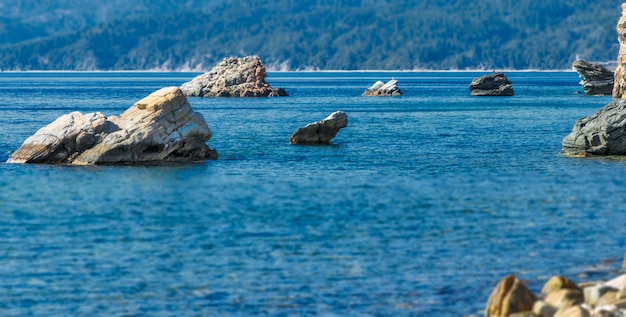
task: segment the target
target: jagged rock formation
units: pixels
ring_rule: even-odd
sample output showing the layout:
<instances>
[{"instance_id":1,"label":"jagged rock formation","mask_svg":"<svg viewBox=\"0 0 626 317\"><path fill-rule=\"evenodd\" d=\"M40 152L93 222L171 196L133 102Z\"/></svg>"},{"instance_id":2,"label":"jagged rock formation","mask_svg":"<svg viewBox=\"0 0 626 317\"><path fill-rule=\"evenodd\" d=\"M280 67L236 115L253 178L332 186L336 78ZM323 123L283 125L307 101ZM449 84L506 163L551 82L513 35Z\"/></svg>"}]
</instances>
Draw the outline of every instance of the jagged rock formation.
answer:
<instances>
[{"instance_id":1,"label":"jagged rock formation","mask_svg":"<svg viewBox=\"0 0 626 317\"><path fill-rule=\"evenodd\" d=\"M339 130L347 126L348 118L346 114L340 110L331 114L324 119L318 122L310 123L305 126L298 129L290 136L290 144L311 144L328 143L331 139L335 137Z\"/></svg>"},{"instance_id":2,"label":"jagged rock formation","mask_svg":"<svg viewBox=\"0 0 626 317\"><path fill-rule=\"evenodd\" d=\"M581 79L580 83L586 95L611 95L614 84L614 73L611 71L596 63L589 63L581 60L577 60L572 64L572 68L576 71Z\"/></svg>"},{"instance_id":3,"label":"jagged rock formation","mask_svg":"<svg viewBox=\"0 0 626 317\"><path fill-rule=\"evenodd\" d=\"M620 99L610 103L592 115L579 119L575 123L571 133L562 140L562 154L568 156L620 155L626 155L626 100Z\"/></svg>"},{"instance_id":4,"label":"jagged rock formation","mask_svg":"<svg viewBox=\"0 0 626 317\"><path fill-rule=\"evenodd\" d=\"M483 76L473 79L469 86L471 96L513 96L514 92L512 86L512 84L504 74L500 72L495 72L495 73L483 75Z\"/></svg>"},{"instance_id":5,"label":"jagged rock formation","mask_svg":"<svg viewBox=\"0 0 626 317\"><path fill-rule=\"evenodd\" d=\"M60 117L25 140L21 147L10 156L7 163L31 163L85 165L104 164L131 164L161 162L186 162L217 158L217 152L210 149L206 143L212 135L210 130L201 114L193 111L186 98L177 87L166 87L153 93L134 104L117 118L113 116L107 117L99 112L88 114L73 112Z\"/></svg>"},{"instance_id":6,"label":"jagged rock formation","mask_svg":"<svg viewBox=\"0 0 626 317\"><path fill-rule=\"evenodd\" d=\"M614 81L614 85L612 95L615 98L624 98L626 93L626 3L623 3L621 7L622 9L622 13L621 17L618 22L616 28L618 35L618 39L620 46L617 61L617 67L615 71Z\"/></svg>"},{"instance_id":7,"label":"jagged rock formation","mask_svg":"<svg viewBox=\"0 0 626 317\"><path fill-rule=\"evenodd\" d=\"M382 81L378 81L366 90L361 96L400 96L403 94L397 86L397 79L393 79L384 84Z\"/></svg>"},{"instance_id":8,"label":"jagged rock formation","mask_svg":"<svg viewBox=\"0 0 626 317\"><path fill-rule=\"evenodd\" d=\"M215 66L208 72L198 76L189 82L182 84L180 88L186 96L205 97L257 97L280 96L289 96L283 88L272 88L269 84L265 82L266 74L266 69L258 56L248 56L247 57L239 58L232 57L224 59Z\"/></svg>"}]
</instances>

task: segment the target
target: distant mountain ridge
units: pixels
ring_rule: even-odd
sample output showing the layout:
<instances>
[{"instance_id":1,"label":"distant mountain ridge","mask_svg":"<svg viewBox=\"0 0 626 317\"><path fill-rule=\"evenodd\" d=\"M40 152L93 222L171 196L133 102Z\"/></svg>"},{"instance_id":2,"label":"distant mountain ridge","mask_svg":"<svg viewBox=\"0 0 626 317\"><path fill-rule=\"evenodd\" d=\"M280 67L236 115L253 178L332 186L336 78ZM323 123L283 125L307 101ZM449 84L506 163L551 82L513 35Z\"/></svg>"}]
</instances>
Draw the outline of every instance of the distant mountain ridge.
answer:
<instances>
[{"instance_id":1,"label":"distant mountain ridge","mask_svg":"<svg viewBox=\"0 0 626 317\"><path fill-rule=\"evenodd\" d=\"M37 2L16 0L16 4L0 4L0 70L206 70L226 56L259 55L271 70L293 70L313 69L334 70L491 69L569 69L576 57L592 61L614 61L619 49L615 27L621 13L621 0L599 0L591 3L585 0L558 1L500 0L468 1L352 0L281 0L271 1L249 0L176 1L172 0L109 1L45 0Z\"/></svg>"}]
</instances>

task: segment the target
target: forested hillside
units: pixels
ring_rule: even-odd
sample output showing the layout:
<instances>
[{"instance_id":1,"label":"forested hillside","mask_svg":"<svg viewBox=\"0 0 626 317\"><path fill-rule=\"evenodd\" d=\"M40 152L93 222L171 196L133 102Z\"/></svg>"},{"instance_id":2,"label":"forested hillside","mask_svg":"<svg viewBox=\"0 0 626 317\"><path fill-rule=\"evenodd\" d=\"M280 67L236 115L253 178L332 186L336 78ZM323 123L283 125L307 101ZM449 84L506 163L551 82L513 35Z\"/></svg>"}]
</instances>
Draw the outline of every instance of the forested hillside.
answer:
<instances>
[{"instance_id":1,"label":"forested hillside","mask_svg":"<svg viewBox=\"0 0 626 317\"><path fill-rule=\"evenodd\" d=\"M207 69L226 56L259 55L271 69L478 69L567 69L577 57L592 61L611 61L616 59L618 48L615 26L621 14L621 0L572 0L568 1L492 0L475 1L463 0L393 0L265 0L225 0L176 2L172 0L148 1L92 1L88 6L77 0L50 0L37 2L18 0L18 5L0 4L0 70L86 70Z\"/></svg>"}]
</instances>

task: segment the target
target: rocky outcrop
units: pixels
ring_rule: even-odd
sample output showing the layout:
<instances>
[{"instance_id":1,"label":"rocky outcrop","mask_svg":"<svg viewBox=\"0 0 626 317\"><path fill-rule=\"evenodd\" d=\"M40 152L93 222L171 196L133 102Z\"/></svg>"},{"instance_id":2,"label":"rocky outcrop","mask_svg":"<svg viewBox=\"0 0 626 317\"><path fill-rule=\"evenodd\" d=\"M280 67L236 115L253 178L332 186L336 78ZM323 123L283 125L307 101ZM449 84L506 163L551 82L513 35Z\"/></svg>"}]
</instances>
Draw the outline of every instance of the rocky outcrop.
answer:
<instances>
[{"instance_id":1,"label":"rocky outcrop","mask_svg":"<svg viewBox=\"0 0 626 317\"><path fill-rule=\"evenodd\" d=\"M483 76L473 79L469 86L470 94L473 96L513 96L514 92L512 86L512 84L504 74L499 72L495 72L495 73L483 75Z\"/></svg>"},{"instance_id":2,"label":"rocky outcrop","mask_svg":"<svg viewBox=\"0 0 626 317\"><path fill-rule=\"evenodd\" d=\"M572 68L576 71L581 79L580 83L586 95L611 95L612 93L614 82L614 73L601 65L596 63L589 63L581 60L577 60L572 64Z\"/></svg>"},{"instance_id":3,"label":"rocky outcrop","mask_svg":"<svg viewBox=\"0 0 626 317\"><path fill-rule=\"evenodd\" d=\"M193 111L186 98L177 87L166 87L153 93L133 105L118 117L113 116L107 117L100 112L85 114L74 112L60 117L25 140L21 147L10 156L7 163L32 163L86 165L101 164L131 164L161 162L186 162L217 158L217 152L210 149L206 143L211 138L211 132L201 114Z\"/></svg>"},{"instance_id":4,"label":"rocky outcrop","mask_svg":"<svg viewBox=\"0 0 626 317\"><path fill-rule=\"evenodd\" d=\"M397 79L393 79L384 84L382 81L378 81L375 83L364 92L363 92L362 96L400 96L403 94L397 86Z\"/></svg>"},{"instance_id":5,"label":"rocky outcrop","mask_svg":"<svg viewBox=\"0 0 626 317\"><path fill-rule=\"evenodd\" d=\"M339 130L347 126L348 118L346 114L340 110L331 114L321 121L308 124L305 126L298 129L290 136L290 144L312 144L329 143L331 139L335 137Z\"/></svg>"},{"instance_id":6,"label":"rocky outcrop","mask_svg":"<svg viewBox=\"0 0 626 317\"><path fill-rule=\"evenodd\" d=\"M614 85L612 95L615 98L624 98L626 93L626 3L623 3L621 7L622 9L622 13L621 17L618 22L616 28L618 35L618 39L620 47L617 59L617 67L615 71L614 80Z\"/></svg>"},{"instance_id":7,"label":"rocky outcrop","mask_svg":"<svg viewBox=\"0 0 626 317\"><path fill-rule=\"evenodd\" d=\"M626 100L615 100L610 103L592 115L578 119L575 123L571 133L562 139L562 154L568 156L626 155Z\"/></svg>"},{"instance_id":8,"label":"rocky outcrop","mask_svg":"<svg viewBox=\"0 0 626 317\"><path fill-rule=\"evenodd\" d=\"M531 293L529 295L527 287L518 286L517 296L513 296L516 283L520 283L515 276L510 275L504 278L496 287L489 298L485 313L486 317L498 316L503 317L515 316L572 317L596 316L609 317L622 317L626 312L626 287L625 283L626 275L622 275L606 282L594 282L577 285L566 278L558 276L554 277L544 286L543 290L547 290L542 300ZM558 287L549 284L556 280L567 281ZM528 303L534 302L529 308Z\"/></svg>"},{"instance_id":9,"label":"rocky outcrop","mask_svg":"<svg viewBox=\"0 0 626 317\"><path fill-rule=\"evenodd\" d=\"M249 56L248 57L238 58L232 57L224 59L220 62L208 72L198 76L189 82L182 84L180 88L186 96L203 97L255 97L284 96L288 95L283 88L272 88L269 84L265 82L266 74L266 69L258 56Z\"/></svg>"}]
</instances>

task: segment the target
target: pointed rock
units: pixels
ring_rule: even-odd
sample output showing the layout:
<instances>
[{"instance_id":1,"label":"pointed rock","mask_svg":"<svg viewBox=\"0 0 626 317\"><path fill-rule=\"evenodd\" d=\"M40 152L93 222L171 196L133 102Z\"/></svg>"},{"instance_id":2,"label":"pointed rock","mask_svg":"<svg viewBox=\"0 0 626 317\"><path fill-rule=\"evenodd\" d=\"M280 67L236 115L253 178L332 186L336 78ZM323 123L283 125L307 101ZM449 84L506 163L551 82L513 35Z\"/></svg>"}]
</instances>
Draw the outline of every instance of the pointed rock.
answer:
<instances>
[{"instance_id":1,"label":"pointed rock","mask_svg":"<svg viewBox=\"0 0 626 317\"><path fill-rule=\"evenodd\" d=\"M347 126L348 118L346 114L340 110L331 114L321 121L312 123L298 129L290 136L290 144L311 144L328 143L331 139L335 137L339 130Z\"/></svg>"},{"instance_id":2,"label":"pointed rock","mask_svg":"<svg viewBox=\"0 0 626 317\"><path fill-rule=\"evenodd\" d=\"M535 295L513 275L509 275L502 279L494 289L489 297L485 311L485 317L503 317L508 316L514 313L531 312L537 299Z\"/></svg>"}]
</instances>

